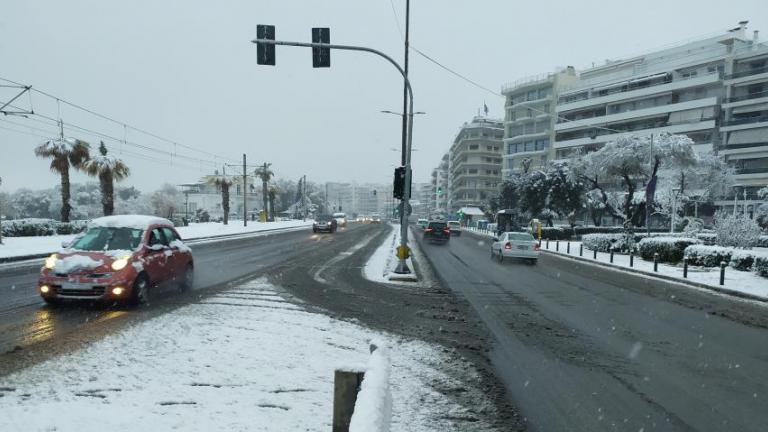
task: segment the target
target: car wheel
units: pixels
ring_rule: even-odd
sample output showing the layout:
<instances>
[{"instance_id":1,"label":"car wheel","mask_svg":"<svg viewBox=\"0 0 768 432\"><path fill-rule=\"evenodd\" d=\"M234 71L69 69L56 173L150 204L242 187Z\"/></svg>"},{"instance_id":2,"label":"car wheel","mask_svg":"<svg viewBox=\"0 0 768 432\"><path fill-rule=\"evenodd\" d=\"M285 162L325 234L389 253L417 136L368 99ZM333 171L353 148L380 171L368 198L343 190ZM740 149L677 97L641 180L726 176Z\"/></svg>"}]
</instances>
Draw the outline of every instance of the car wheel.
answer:
<instances>
[{"instance_id":1,"label":"car wheel","mask_svg":"<svg viewBox=\"0 0 768 432\"><path fill-rule=\"evenodd\" d=\"M179 287L181 292L185 292L192 289L194 285L194 268L192 264L188 264L185 270L184 275Z\"/></svg>"},{"instance_id":2,"label":"car wheel","mask_svg":"<svg viewBox=\"0 0 768 432\"><path fill-rule=\"evenodd\" d=\"M150 285L147 277L143 275L139 275L134 282L131 294L130 302L132 306L137 306L141 304L148 304L149 298Z\"/></svg>"},{"instance_id":3,"label":"car wheel","mask_svg":"<svg viewBox=\"0 0 768 432\"><path fill-rule=\"evenodd\" d=\"M61 304L61 302L58 298L50 297L43 297L43 300L49 305L55 306Z\"/></svg>"},{"instance_id":4,"label":"car wheel","mask_svg":"<svg viewBox=\"0 0 768 432\"><path fill-rule=\"evenodd\" d=\"M535 265L537 264L537 260L535 257L534 259L530 259L529 262L531 265Z\"/></svg>"},{"instance_id":5,"label":"car wheel","mask_svg":"<svg viewBox=\"0 0 768 432\"><path fill-rule=\"evenodd\" d=\"M502 250L500 248L498 255L498 259L499 263L502 263L504 259Z\"/></svg>"},{"instance_id":6,"label":"car wheel","mask_svg":"<svg viewBox=\"0 0 768 432\"><path fill-rule=\"evenodd\" d=\"M317 229L313 228L313 233L317 233L319 231Z\"/></svg>"}]
</instances>

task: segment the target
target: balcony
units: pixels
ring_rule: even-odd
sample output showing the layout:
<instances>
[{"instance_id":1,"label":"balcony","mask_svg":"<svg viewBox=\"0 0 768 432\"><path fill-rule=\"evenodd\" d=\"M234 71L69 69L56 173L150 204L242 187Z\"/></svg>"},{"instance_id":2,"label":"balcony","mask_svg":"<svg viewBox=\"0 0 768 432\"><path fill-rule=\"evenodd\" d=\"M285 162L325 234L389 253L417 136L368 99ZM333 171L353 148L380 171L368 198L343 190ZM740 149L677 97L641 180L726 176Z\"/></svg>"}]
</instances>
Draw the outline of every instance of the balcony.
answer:
<instances>
[{"instance_id":1,"label":"balcony","mask_svg":"<svg viewBox=\"0 0 768 432\"><path fill-rule=\"evenodd\" d=\"M768 122L768 115L764 115L760 116L757 116L739 119L735 119L723 122L723 126L736 126L757 123Z\"/></svg>"},{"instance_id":2,"label":"balcony","mask_svg":"<svg viewBox=\"0 0 768 432\"><path fill-rule=\"evenodd\" d=\"M707 130L715 128L715 119L702 119L700 120L673 124L668 122L664 122L656 123L644 128L640 128L619 133L598 129L594 138L587 136L555 141L554 146L557 149L562 148L579 147L587 145L600 144L615 140L621 137L627 137L635 135L640 135L657 134L661 132L667 132L675 134Z\"/></svg>"},{"instance_id":3,"label":"balcony","mask_svg":"<svg viewBox=\"0 0 768 432\"><path fill-rule=\"evenodd\" d=\"M728 75L725 75L724 78L726 80L731 80L750 76L764 73L768 73L768 65L761 67L748 69L743 71L738 71Z\"/></svg>"},{"instance_id":4,"label":"balcony","mask_svg":"<svg viewBox=\"0 0 768 432\"><path fill-rule=\"evenodd\" d=\"M736 96L725 99L724 103L731 103L761 98L768 97L768 89L763 91L750 93L746 95Z\"/></svg>"}]
</instances>

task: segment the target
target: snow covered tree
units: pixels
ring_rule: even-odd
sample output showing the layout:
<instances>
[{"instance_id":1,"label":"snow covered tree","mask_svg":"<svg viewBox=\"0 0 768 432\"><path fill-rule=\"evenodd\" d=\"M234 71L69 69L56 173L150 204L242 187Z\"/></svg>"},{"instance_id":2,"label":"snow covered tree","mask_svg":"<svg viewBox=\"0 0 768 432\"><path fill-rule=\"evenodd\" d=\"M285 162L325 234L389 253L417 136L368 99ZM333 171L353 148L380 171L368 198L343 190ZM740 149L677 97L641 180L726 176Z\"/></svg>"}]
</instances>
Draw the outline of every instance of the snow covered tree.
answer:
<instances>
[{"instance_id":1,"label":"snow covered tree","mask_svg":"<svg viewBox=\"0 0 768 432\"><path fill-rule=\"evenodd\" d=\"M552 225L552 215L550 211L545 215L543 214L548 204L549 180L545 172L537 170L530 173L522 175L517 182L517 189L520 195L519 205L521 210L526 213L532 218L539 217L545 217L548 223L548 227Z\"/></svg>"},{"instance_id":2,"label":"snow covered tree","mask_svg":"<svg viewBox=\"0 0 768 432\"><path fill-rule=\"evenodd\" d=\"M42 191L35 191L25 188L21 188L14 192L10 198L11 206L13 207L15 215L20 218L51 218L50 208L52 201L51 197L52 195L52 190Z\"/></svg>"},{"instance_id":3,"label":"snow covered tree","mask_svg":"<svg viewBox=\"0 0 768 432\"><path fill-rule=\"evenodd\" d=\"M269 214L270 220L274 221L276 216L275 203L277 197L278 191L277 186L271 185L268 190Z\"/></svg>"},{"instance_id":4,"label":"snow covered tree","mask_svg":"<svg viewBox=\"0 0 768 432\"><path fill-rule=\"evenodd\" d=\"M224 175L219 175L217 171L214 175L206 177L206 183L214 185L221 191L222 197L223 224L227 226L230 210L230 194L229 192L230 186L234 183L231 177Z\"/></svg>"},{"instance_id":5,"label":"snow covered tree","mask_svg":"<svg viewBox=\"0 0 768 432\"><path fill-rule=\"evenodd\" d=\"M517 182L518 178L517 177L511 180L504 181L501 185L499 193L496 197L492 197L488 202L488 207L494 215L498 210L505 209L514 209L518 208L520 198L517 186Z\"/></svg>"},{"instance_id":6,"label":"snow covered tree","mask_svg":"<svg viewBox=\"0 0 768 432\"><path fill-rule=\"evenodd\" d=\"M590 218L595 226L601 226L603 217L606 211L606 200L604 197L604 191L597 189L592 189L585 194L585 201L584 206Z\"/></svg>"},{"instance_id":7,"label":"snow covered tree","mask_svg":"<svg viewBox=\"0 0 768 432\"><path fill-rule=\"evenodd\" d=\"M86 173L99 179L101 194L101 200L104 217L114 214L114 182L123 180L130 174L130 170L124 162L112 156L107 155L107 148L102 140L99 147L100 155L94 157L88 160L83 163L83 168Z\"/></svg>"},{"instance_id":8,"label":"snow covered tree","mask_svg":"<svg viewBox=\"0 0 768 432\"><path fill-rule=\"evenodd\" d=\"M171 218L176 210L182 206L182 195L175 186L168 184L164 184L161 188L153 193L150 199L154 214L166 218Z\"/></svg>"},{"instance_id":9,"label":"snow covered tree","mask_svg":"<svg viewBox=\"0 0 768 432\"><path fill-rule=\"evenodd\" d=\"M567 219L572 228L575 224L579 213L584 205L584 197L585 189L583 183L579 180L570 175L570 169L568 165L564 163L553 163L547 174L548 179L547 182L549 186L548 195L549 208L561 219Z\"/></svg>"},{"instance_id":10,"label":"snow covered tree","mask_svg":"<svg viewBox=\"0 0 768 432\"><path fill-rule=\"evenodd\" d=\"M54 172L60 174L61 196L62 201L61 212L61 222L69 222L71 209L70 200L70 178L69 173L71 168L79 169L82 165L89 157L89 152L90 146L87 142L71 138L65 138L63 134L63 126L60 122L60 136L54 139L51 139L39 145L35 149L35 153L38 157L51 159L50 169Z\"/></svg>"},{"instance_id":11,"label":"snow covered tree","mask_svg":"<svg viewBox=\"0 0 768 432\"><path fill-rule=\"evenodd\" d=\"M255 175L262 180L262 195L264 210L266 212L268 208L268 201L269 197L268 192L268 184L274 175L274 172L270 169L271 163L264 163L263 165L258 167L255 171Z\"/></svg>"},{"instance_id":12,"label":"snow covered tree","mask_svg":"<svg viewBox=\"0 0 768 432\"><path fill-rule=\"evenodd\" d=\"M768 187L764 187L757 191L757 195L759 199L763 200L764 202L757 206L755 213L755 219L762 229L764 230L768 229L768 201Z\"/></svg>"},{"instance_id":13,"label":"snow covered tree","mask_svg":"<svg viewBox=\"0 0 768 432\"><path fill-rule=\"evenodd\" d=\"M740 213L736 214L724 211L720 211L715 214L714 223L714 229L717 235L717 244L720 246L728 246L748 249L756 245L759 239L761 233L761 229L755 220L751 219Z\"/></svg>"}]
</instances>

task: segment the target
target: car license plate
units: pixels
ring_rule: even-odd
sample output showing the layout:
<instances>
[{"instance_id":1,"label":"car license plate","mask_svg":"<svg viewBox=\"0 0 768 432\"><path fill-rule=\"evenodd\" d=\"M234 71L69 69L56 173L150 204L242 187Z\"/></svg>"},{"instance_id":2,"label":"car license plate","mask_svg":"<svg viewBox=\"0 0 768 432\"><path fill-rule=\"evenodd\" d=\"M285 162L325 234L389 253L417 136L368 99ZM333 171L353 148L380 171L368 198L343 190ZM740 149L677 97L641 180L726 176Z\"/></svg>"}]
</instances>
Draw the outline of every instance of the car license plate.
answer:
<instances>
[{"instance_id":1,"label":"car license plate","mask_svg":"<svg viewBox=\"0 0 768 432\"><path fill-rule=\"evenodd\" d=\"M521 250L528 250L528 246L520 245L518 245L517 248Z\"/></svg>"},{"instance_id":2,"label":"car license plate","mask_svg":"<svg viewBox=\"0 0 768 432\"><path fill-rule=\"evenodd\" d=\"M74 283L66 282L61 284L62 291L63 290L76 290L91 289L90 285L79 283Z\"/></svg>"}]
</instances>

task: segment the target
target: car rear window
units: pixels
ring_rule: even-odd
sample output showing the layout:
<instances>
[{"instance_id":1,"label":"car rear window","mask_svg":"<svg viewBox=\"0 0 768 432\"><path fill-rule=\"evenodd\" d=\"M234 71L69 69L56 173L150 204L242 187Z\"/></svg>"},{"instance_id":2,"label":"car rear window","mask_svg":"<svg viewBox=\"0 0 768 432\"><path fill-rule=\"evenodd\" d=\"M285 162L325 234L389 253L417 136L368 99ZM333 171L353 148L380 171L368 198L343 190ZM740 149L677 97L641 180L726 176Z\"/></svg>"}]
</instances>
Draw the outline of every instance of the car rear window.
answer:
<instances>
[{"instance_id":1,"label":"car rear window","mask_svg":"<svg viewBox=\"0 0 768 432\"><path fill-rule=\"evenodd\" d=\"M428 224L428 228L431 228L437 230L445 229L447 226L447 224L443 222L431 222Z\"/></svg>"},{"instance_id":2,"label":"car rear window","mask_svg":"<svg viewBox=\"0 0 768 432\"><path fill-rule=\"evenodd\" d=\"M534 241L534 238L531 234L527 233L508 233L508 239L510 240L527 241Z\"/></svg>"},{"instance_id":3,"label":"car rear window","mask_svg":"<svg viewBox=\"0 0 768 432\"><path fill-rule=\"evenodd\" d=\"M460 226L460 222L454 221L449 222L447 223L452 227L458 227Z\"/></svg>"}]
</instances>

